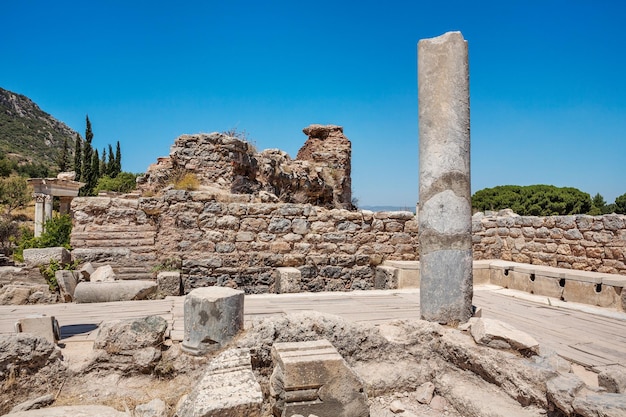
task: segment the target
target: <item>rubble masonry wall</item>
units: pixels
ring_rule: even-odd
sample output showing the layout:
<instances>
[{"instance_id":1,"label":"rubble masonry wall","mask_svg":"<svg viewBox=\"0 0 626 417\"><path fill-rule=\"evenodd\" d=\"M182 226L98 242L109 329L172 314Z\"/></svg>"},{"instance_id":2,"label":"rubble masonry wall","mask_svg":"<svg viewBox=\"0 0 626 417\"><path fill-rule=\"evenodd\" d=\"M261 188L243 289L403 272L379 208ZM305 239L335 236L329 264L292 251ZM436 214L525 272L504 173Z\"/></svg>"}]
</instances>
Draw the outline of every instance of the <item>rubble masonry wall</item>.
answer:
<instances>
[{"instance_id":1,"label":"rubble masonry wall","mask_svg":"<svg viewBox=\"0 0 626 417\"><path fill-rule=\"evenodd\" d=\"M306 204L256 203L235 201L237 196L230 196L231 201L217 201L209 193L169 190L162 197L122 198L96 197L75 198L72 204L74 223L71 242L75 256L80 253L86 260L113 262L115 268L133 271L122 278L130 279L141 270L147 272L169 259L181 259L185 292L207 285L222 285L242 289L249 293L274 292L274 268L288 266L297 268L302 272L302 291L336 291L374 288L375 266L386 260L418 260L417 219L411 212L373 212L322 208ZM524 263L603 272L626 274L626 215L529 217L476 214L472 218L474 259L501 259Z\"/></svg>"}]
</instances>

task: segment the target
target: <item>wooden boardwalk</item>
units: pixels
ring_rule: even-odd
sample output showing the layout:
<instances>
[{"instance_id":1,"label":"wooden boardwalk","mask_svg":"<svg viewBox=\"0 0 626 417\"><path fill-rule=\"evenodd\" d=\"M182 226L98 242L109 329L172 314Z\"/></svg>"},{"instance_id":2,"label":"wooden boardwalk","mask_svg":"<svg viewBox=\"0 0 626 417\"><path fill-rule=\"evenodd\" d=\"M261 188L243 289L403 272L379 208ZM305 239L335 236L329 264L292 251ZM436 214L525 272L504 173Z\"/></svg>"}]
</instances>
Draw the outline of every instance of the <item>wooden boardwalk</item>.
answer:
<instances>
[{"instance_id":1,"label":"wooden boardwalk","mask_svg":"<svg viewBox=\"0 0 626 417\"><path fill-rule=\"evenodd\" d=\"M488 285L475 287L474 304L483 309L483 317L500 319L535 337L542 345L553 349L564 358L597 372L609 365L620 365L626 367L626 313L555 300ZM311 310L339 315L350 321L378 323L396 319L419 319L419 290L379 290L338 293L265 294L245 296L245 315L246 321L255 316L282 314L298 311ZM20 318L33 314L44 314L56 317L61 327L62 342L69 344L93 340L98 325L104 321L158 315L164 317L170 325L170 337L174 340L183 340L183 297L169 297L164 300L101 303L95 304L68 304L13 306L0 306L0 334L14 333L14 323Z\"/></svg>"}]
</instances>

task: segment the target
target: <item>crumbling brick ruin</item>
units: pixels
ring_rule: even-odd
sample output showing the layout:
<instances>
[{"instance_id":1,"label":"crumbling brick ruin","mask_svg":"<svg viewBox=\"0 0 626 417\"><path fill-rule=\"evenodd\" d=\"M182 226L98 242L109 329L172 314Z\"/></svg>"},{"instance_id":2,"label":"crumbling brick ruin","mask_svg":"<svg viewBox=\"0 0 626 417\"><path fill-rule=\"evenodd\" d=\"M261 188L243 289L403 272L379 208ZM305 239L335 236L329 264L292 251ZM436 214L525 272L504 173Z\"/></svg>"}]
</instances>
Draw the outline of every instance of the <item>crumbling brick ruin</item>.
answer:
<instances>
[{"instance_id":1,"label":"crumbling brick ruin","mask_svg":"<svg viewBox=\"0 0 626 417\"><path fill-rule=\"evenodd\" d=\"M183 135L176 139L168 158L160 158L139 181L139 187L143 192L157 193L165 188L177 177L192 173L199 181L201 189L217 189L229 194L244 194L254 196L255 200L264 202L309 203L320 207L352 209L351 184L351 142L344 136L342 127L333 125L311 125L302 130L309 138L297 154L296 160L292 160L287 153L277 149L269 149L258 153L250 143L222 133Z\"/></svg>"}]
</instances>

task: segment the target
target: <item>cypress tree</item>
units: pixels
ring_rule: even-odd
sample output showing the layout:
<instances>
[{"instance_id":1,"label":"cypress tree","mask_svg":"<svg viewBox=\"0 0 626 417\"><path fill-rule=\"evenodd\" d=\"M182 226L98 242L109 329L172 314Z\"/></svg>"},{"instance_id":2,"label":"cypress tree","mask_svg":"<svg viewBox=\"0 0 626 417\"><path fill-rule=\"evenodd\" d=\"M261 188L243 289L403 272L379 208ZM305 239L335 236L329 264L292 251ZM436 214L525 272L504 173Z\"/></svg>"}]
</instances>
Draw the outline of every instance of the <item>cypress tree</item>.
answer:
<instances>
[{"instance_id":1,"label":"cypress tree","mask_svg":"<svg viewBox=\"0 0 626 417\"><path fill-rule=\"evenodd\" d=\"M100 158L99 170L100 176L108 175L107 174L107 163L106 152L106 148L103 148L102 155L101 160Z\"/></svg>"},{"instance_id":2,"label":"cypress tree","mask_svg":"<svg viewBox=\"0 0 626 417\"><path fill-rule=\"evenodd\" d=\"M68 169L69 165L69 149L68 140L65 136L62 148L60 151L57 163L59 168L60 172L64 172Z\"/></svg>"},{"instance_id":3,"label":"cypress tree","mask_svg":"<svg viewBox=\"0 0 626 417\"><path fill-rule=\"evenodd\" d=\"M98 180L100 177L100 172L99 168L100 164L100 160L97 148L93 153L91 163L91 175L89 179L89 186L88 193L93 194L97 184Z\"/></svg>"},{"instance_id":4,"label":"cypress tree","mask_svg":"<svg viewBox=\"0 0 626 417\"><path fill-rule=\"evenodd\" d=\"M76 137L74 155L74 163L73 168L76 174L76 180L80 180L82 171L81 169L82 153L82 141L79 135L77 133Z\"/></svg>"},{"instance_id":5,"label":"cypress tree","mask_svg":"<svg viewBox=\"0 0 626 417\"><path fill-rule=\"evenodd\" d=\"M93 134L90 121L88 115L86 117L86 123L85 142L83 150L82 169L81 181L90 184L90 180L92 176L92 163L93 151L91 143L93 138ZM88 194L90 189L87 186Z\"/></svg>"},{"instance_id":6,"label":"cypress tree","mask_svg":"<svg viewBox=\"0 0 626 417\"><path fill-rule=\"evenodd\" d=\"M106 175L107 175L112 178L114 177L115 163L115 156L112 145L110 143L108 146L108 160L107 164Z\"/></svg>"},{"instance_id":7,"label":"cypress tree","mask_svg":"<svg viewBox=\"0 0 626 417\"><path fill-rule=\"evenodd\" d=\"M121 152L120 143L121 142L117 141L116 149L115 162L115 169L113 173L114 175L111 177L116 177L121 171Z\"/></svg>"}]
</instances>

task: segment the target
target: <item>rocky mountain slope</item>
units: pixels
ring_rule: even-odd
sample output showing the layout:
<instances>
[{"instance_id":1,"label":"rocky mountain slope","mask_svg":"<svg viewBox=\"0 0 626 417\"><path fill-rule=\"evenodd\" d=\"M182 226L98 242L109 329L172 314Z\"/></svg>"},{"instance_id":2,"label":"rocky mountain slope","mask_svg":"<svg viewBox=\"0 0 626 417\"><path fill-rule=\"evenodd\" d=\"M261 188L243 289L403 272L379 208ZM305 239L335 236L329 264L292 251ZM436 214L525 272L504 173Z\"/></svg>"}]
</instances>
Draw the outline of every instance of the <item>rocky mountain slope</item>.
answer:
<instances>
[{"instance_id":1,"label":"rocky mountain slope","mask_svg":"<svg viewBox=\"0 0 626 417\"><path fill-rule=\"evenodd\" d=\"M40 109L38 105L25 96L0 88L0 152L13 157L20 162L41 163L49 167L53 170L57 169L56 162L58 155L62 148L66 137L68 141L69 149L72 150L77 133L66 125Z\"/></svg>"}]
</instances>

